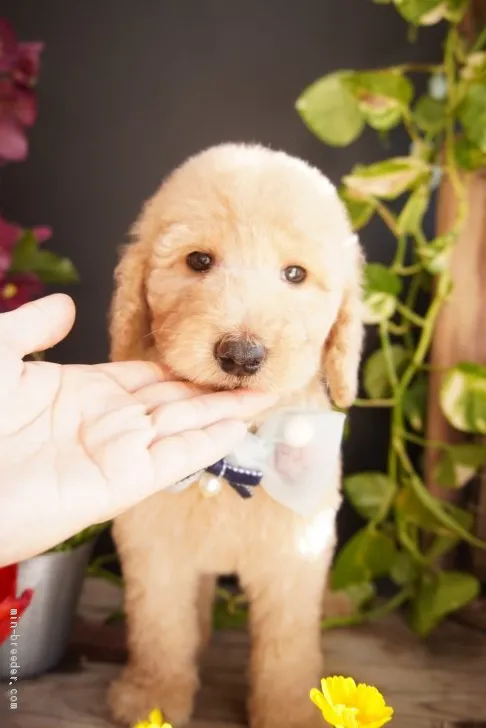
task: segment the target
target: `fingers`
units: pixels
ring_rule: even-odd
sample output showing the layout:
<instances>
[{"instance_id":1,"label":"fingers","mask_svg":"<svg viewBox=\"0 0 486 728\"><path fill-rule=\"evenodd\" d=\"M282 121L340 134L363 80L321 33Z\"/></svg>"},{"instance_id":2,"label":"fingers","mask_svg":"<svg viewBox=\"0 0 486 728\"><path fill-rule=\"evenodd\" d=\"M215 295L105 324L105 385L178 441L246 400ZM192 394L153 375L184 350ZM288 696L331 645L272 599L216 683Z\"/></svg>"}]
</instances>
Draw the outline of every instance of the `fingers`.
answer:
<instances>
[{"instance_id":1,"label":"fingers","mask_svg":"<svg viewBox=\"0 0 486 728\"><path fill-rule=\"evenodd\" d=\"M201 430L186 431L157 441L151 446L150 450L155 469L154 490L163 489L216 462L227 455L245 436L248 428L240 421L234 419L216 422Z\"/></svg>"},{"instance_id":2,"label":"fingers","mask_svg":"<svg viewBox=\"0 0 486 728\"><path fill-rule=\"evenodd\" d=\"M184 431L191 431L205 428L218 421L230 419L246 420L273 404L276 398L272 395L250 392L220 392L182 398L183 392L179 390L181 396L161 406L153 412L152 418L158 437L168 437Z\"/></svg>"},{"instance_id":3,"label":"fingers","mask_svg":"<svg viewBox=\"0 0 486 728\"><path fill-rule=\"evenodd\" d=\"M13 311L0 315L0 342L7 348L12 348L21 357L48 349L57 344L66 337L73 325L75 316L75 307L71 298L62 294L54 294L26 304Z\"/></svg>"},{"instance_id":4,"label":"fingers","mask_svg":"<svg viewBox=\"0 0 486 728\"><path fill-rule=\"evenodd\" d=\"M125 390L129 392L137 392L138 389L146 388L148 401L150 400L150 395L151 385L156 385L156 383L163 382L170 378L166 372L154 363L139 361L125 361L94 365L95 368L110 377ZM147 404L148 402L141 402Z\"/></svg>"}]
</instances>

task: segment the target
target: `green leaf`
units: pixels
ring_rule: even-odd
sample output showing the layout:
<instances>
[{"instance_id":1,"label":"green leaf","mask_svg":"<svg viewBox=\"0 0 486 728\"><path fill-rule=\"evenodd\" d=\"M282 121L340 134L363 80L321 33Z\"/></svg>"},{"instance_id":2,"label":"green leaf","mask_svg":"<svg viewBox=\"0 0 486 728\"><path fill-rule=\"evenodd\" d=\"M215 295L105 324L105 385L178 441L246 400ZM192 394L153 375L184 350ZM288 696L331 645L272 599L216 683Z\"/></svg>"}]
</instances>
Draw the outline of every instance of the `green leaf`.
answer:
<instances>
[{"instance_id":1,"label":"green leaf","mask_svg":"<svg viewBox=\"0 0 486 728\"><path fill-rule=\"evenodd\" d=\"M368 359L365 364L363 376L363 383L368 396L373 399L380 399L389 397L392 392L392 386L389 378L384 351L378 348ZM398 376L402 374L410 358L410 355L405 348L399 345L391 345L391 357Z\"/></svg>"},{"instance_id":2,"label":"green leaf","mask_svg":"<svg viewBox=\"0 0 486 728\"><path fill-rule=\"evenodd\" d=\"M444 526L443 522L437 518L435 514L420 501L414 490L407 486L400 491L395 500L394 506L397 516L402 518L407 524L416 526L429 533L433 533L441 536L457 538L457 530L461 529L468 532L471 528L473 523L473 519L470 513L451 504L443 502L442 506L447 515L457 525L458 529L452 530L451 528Z\"/></svg>"},{"instance_id":3,"label":"green leaf","mask_svg":"<svg viewBox=\"0 0 486 728\"><path fill-rule=\"evenodd\" d=\"M341 71L326 76L318 80L306 89L296 102L296 108L307 127L322 141L332 146L341 147L349 145L361 134L364 126L364 119L361 113L357 102L343 82L348 73Z\"/></svg>"},{"instance_id":4,"label":"green leaf","mask_svg":"<svg viewBox=\"0 0 486 728\"><path fill-rule=\"evenodd\" d=\"M364 268L364 310L363 315L365 323L371 324L380 322L389 319L394 313L396 309L396 299L401 294L402 283L399 277L393 272L385 266L381 264L366 264Z\"/></svg>"},{"instance_id":5,"label":"green leaf","mask_svg":"<svg viewBox=\"0 0 486 728\"><path fill-rule=\"evenodd\" d=\"M359 107L369 125L380 131L389 130L400 122L413 97L413 86L409 79L396 70L386 70L371 72L354 72L345 77L343 82L359 103Z\"/></svg>"},{"instance_id":6,"label":"green leaf","mask_svg":"<svg viewBox=\"0 0 486 728\"><path fill-rule=\"evenodd\" d=\"M458 110L458 116L467 138L473 144L482 152L486 152L486 85L479 83L472 83L466 91L465 97Z\"/></svg>"},{"instance_id":7,"label":"green leaf","mask_svg":"<svg viewBox=\"0 0 486 728\"><path fill-rule=\"evenodd\" d=\"M445 4L446 6L444 13L444 18L453 23L459 23L463 19L467 9L470 0L448 0Z\"/></svg>"},{"instance_id":8,"label":"green leaf","mask_svg":"<svg viewBox=\"0 0 486 728\"><path fill-rule=\"evenodd\" d=\"M486 78L486 51L480 51L478 52L474 52L468 55L466 62L461 71L461 75L463 79L469 82L478 81L484 81Z\"/></svg>"},{"instance_id":9,"label":"green leaf","mask_svg":"<svg viewBox=\"0 0 486 728\"><path fill-rule=\"evenodd\" d=\"M394 0L394 3L397 9L406 20L414 24L419 25L423 17L425 17L439 5L441 4L442 0Z\"/></svg>"},{"instance_id":10,"label":"green leaf","mask_svg":"<svg viewBox=\"0 0 486 728\"><path fill-rule=\"evenodd\" d=\"M407 234L414 235L421 230L422 221L430 201L430 193L428 185L419 185L412 193L409 197L400 214L397 221L397 230L400 235Z\"/></svg>"},{"instance_id":11,"label":"green leaf","mask_svg":"<svg viewBox=\"0 0 486 728\"><path fill-rule=\"evenodd\" d=\"M402 403L404 416L408 421L413 430L417 432L423 432L425 425L425 421L427 405L428 382L426 376L418 376L408 389L404 393Z\"/></svg>"},{"instance_id":12,"label":"green leaf","mask_svg":"<svg viewBox=\"0 0 486 728\"><path fill-rule=\"evenodd\" d=\"M375 206L373 201L354 198L349 193L343 186L339 191L339 195L346 207L354 230L356 232L367 224L375 212Z\"/></svg>"},{"instance_id":13,"label":"green leaf","mask_svg":"<svg viewBox=\"0 0 486 728\"><path fill-rule=\"evenodd\" d=\"M397 490L397 486L388 476L383 473L370 471L347 477L344 481L344 490L348 499L356 511L364 518L368 520L377 518L381 519L385 518L390 508L395 496Z\"/></svg>"},{"instance_id":14,"label":"green leaf","mask_svg":"<svg viewBox=\"0 0 486 728\"><path fill-rule=\"evenodd\" d=\"M462 363L449 370L444 380L440 394L440 402L443 413L451 424L458 430L471 433L486 434L486 367L472 363Z\"/></svg>"},{"instance_id":15,"label":"green leaf","mask_svg":"<svg viewBox=\"0 0 486 728\"><path fill-rule=\"evenodd\" d=\"M434 473L434 479L440 487L460 488L470 481L473 476L477 473L482 466L486 464L486 446L483 445L470 443L449 446L448 449L440 453Z\"/></svg>"},{"instance_id":16,"label":"green leaf","mask_svg":"<svg viewBox=\"0 0 486 728\"><path fill-rule=\"evenodd\" d=\"M427 552L427 558L432 562L438 559L457 545L461 540L457 533L445 532L439 526L436 537ZM448 504L447 509L450 515L459 523L461 527L467 531L471 530L473 525L474 519L473 515L469 512L452 505Z\"/></svg>"},{"instance_id":17,"label":"green leaf","mask_svg":"<svg viewBox=\"0 0 486 728\"><path fill-rule=\"evenodd\" d=\"M397 553L394 542L382 533L373 528L366 528L357 532L344 546L338 554L331 576L332 590L338 590L345 589L351 585L364 582L370 582L389 573L396 559Z\"/></svg>"},{"instance_id":18,"label":"green leaf","mask_svg":"<svg viewBox=\"0 0 486 728\"><path fill-rule=\"evenodd\" d=\"M390 575L391 579L399 586L404 586L417 580L420 572L417 565L408 552L403 551L398 553L397 558L393 567L391 570Z\"/></svg>"},{"instance_id":19,"label":"green leaf","mask_svg":"<svg viewBox=\"0 0 486 728\"><path fill-rule=\"evenodd\" d=\"M434 482L441 487L450 488L456 488L456 478L454 464L448 453L446 451L441 452L434 467L433 476Z\"/></svg>"},{"instance_id":20,"label":"green leaf","mask_svg":"<svg viewBox=\"0 0 486 728\"><path fill-rule=\"evenodd\" d=\"M483 548L486 548L486 543L471 533L469 529L463 526L460 520L455 513L458 509L453 510L449 504L440 500L432 495L418 476L414 475L409 478L408 486L413 492L413 496L420 505L420 508L429 514L429 524L438 524L439 528L436 532L458 536L463 539L469 544ZM400 496L407 491L408 487L402 491L397 498L395 504L397 512L400 517L400 511L403 510L403 505L400 501Z\"/></svg>"},{"instance_id":21,"label":"green leaf","mask_svg":"<svg viewBox=\"0 0 486 728\"><path fill-rule=\"evenodd\" d=\"M449 446L449 452L454 462L463 465L473 468L477 470L486 464L486 445L483 444L467 443Z\"/></svg>"},{"instance_id":22,"label":"green leaf","mask_svg":"<svg viewBox=\"0 0 486 728\"><path fill-rule=\"evenodd\" d=\"M397 9L404 18L415 25L423 25L427 26L436 24L445 18L457 22L461 18L468 0L393 0Z\"/></svg>"},{"instance_id":23,"label":"green leaf","mask_svg":"<svg viewBox=\"0 0 486 728\"><path fill-rule=\"evenodd\" d=\"M486 166L486 153L473 144L466 137L459 137L455 143L455 158L458 165L463 169L469 171L475 171L481 169Z\"/></svg>"},{"instance_id":24,"label":"green leaf","mask_svg":"<svg viewBox=\"0 0 486 728\"><path fill-rule=\"evenodd\" d=\"M375 589L373 584L369 582L362 582L360 583L352 584L343 590L351 601L352 601L359 610L362 607L372 599L375 595Z\"/></svg>"},{"instance_id":25,"label":"green leaf","mask_svg":"<svg viewBox=\"0 0 486 728\"><path fill-rule=\"evenodd\" d=\"M345 176L343 180L347 187L356 194L366 197L375 197L387 199L395 199L421 181L425 181L430 175L429 165L423 160L410 157L396 157L367 166L357 165L350 175Z\"/></svg>"},{"instance_id":26,"label":"green leaf","mask_svg":"<svg viewBox=\"0 0 486 728\"><path fill-rule=\"evenodd\" d=\"M248 611L246 607L239 607L233 610L229 610L226 602L219 600L215 602L213 610L213 626L215 630L233 629L242 627L248 622Z\"/></svg>"},{"instance_id":27,"label":"green leaf","mask_svg":"<svg viewBox=\"0 0 486 728\"><path fill-rule=\"evenodd\" d=\"M446 111L445 102L441 100L437 100L428 95L423 95L418 100L413 111L413 118L415 122L420 129L428 134L436 135L445 127L446 119Z\"/></svg>"},{"instance_id":28,"label":"green leaf","mask_svg":"<svg viewBox=\"0 0 486 728\"><path fill-rule=\"evenodd\" d=\"M426 270L433 275L437 275L445 270L449 267L450 258L454 241L454 236L450 234L445 234L434 239L418 249L418 254Z\"/></svg>"},{"instance_id":29,"label":"green leaf","mask_svg":"<svg viewBox=\"0 0 486 728\"><path fill-rule=\"evenodd\" d=\"M69 259L61 257L50 251L44 249L40 247L32 233L27 231L14 248L11 269L15 273L32 273L37 275L43 283L65 285L78 282L78 274L73 264Z\"/></svg>"},{"instance_id":30,"label":"green leaf","mask_svg":"<svg viewBox=\"0 0 486 728\"><path fill-rule=\"evenodd\" d=\"M412 620L412 627L421 637L425 637L449 614L463 607L475 599L480 594L480 582L472 575L455 571L440 572L435 578L430 578L423 582L416 598L413 603Z\"/></svg>"}]
</instances>

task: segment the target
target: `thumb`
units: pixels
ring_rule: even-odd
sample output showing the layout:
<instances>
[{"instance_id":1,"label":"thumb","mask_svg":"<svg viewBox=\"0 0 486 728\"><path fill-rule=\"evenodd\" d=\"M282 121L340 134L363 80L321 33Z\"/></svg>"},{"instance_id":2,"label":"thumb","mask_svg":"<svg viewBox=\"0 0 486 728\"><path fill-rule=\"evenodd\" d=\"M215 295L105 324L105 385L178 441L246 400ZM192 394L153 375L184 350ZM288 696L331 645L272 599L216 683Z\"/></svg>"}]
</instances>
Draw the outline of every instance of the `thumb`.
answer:
<instances>
[{"instance_id":1,"label":"thumb","mask_svg":"<svg viewBox=\"0 0 486 728\"><path fill-rule=\"evenodd\" d=\"M71 298L63 294L54 294L26 304L13 311L0 315L0 345L4 348L13 350L21 357L50 348L65 338L71 329L75 318L75 306Z\"/></svg>"}]
</instances>

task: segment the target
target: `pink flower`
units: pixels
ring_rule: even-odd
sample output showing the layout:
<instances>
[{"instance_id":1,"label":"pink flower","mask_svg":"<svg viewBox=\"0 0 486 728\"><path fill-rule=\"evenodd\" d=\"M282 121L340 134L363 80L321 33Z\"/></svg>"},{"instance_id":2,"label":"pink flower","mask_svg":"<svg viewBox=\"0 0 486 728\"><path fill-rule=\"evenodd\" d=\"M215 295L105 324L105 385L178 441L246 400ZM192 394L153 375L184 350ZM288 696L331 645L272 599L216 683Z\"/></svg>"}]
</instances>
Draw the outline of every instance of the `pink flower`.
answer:
<instances>
[{"instance_id":1,"label":"pink flower","mask_svg":"<svg viewBox=\"0 0 486 728\"><path fill-rule=\"evenodd\" d=\"M21 231L19 227L8 222L0 216L0 278L1 280L11 265L12 253L13 249L19 237L20 231Z\"/></svg>"},{"instance_id":2,"label":"pink flower","mask_svg":"<svg viewBox=\"0 0 486 728\"><path fill-rule=\"evenodd\" d=\"M39 72L40 64L40 58L43 48L43 43L18 43L14 31L5 19L0 19L0 163L11 161L21 161L27 157L28 145L24 131L24 127L29 127L34 124L37 114L37 104L34 89Z\"/></svg>"},{"instance_id":3,"label":"pink flower","mask_svg":"<svg viewBox=\"0 0 486 728\"><path fill-rule=\"evenodd\" d=\"M44 291L44 285L36 275L29 273L21 273L17 274L9 274L0 285L0 313L13 310L42 295Z\"/></svg>"},{"instance_id":4,"label":"pink flower","mask_svg":"<svg viewBox=\"0 0 486 728\"><path fill-rule=\"evenodd\" d=\"M0 214L0 282L8 270L11 264L13 249L25 231L19 225L6 221ZM42 243L49 239L52 233L51 228L44 226L37 226L31 230L37 242Z\"/></svg>"},{"instance_id":5,"label":"pink flower","mask_svg":"<svg viewBox=\"0 0 486 728\"><path fill-rule=\"evenodd\" d=\"M36 84L38 78L40 67L40 57L45 45L40 42L31 42L29 43L20 43L18 46L17 62L13 70L13 76L14 80L18 85L26 88L30 88Z\"/></svg>"},{"instance_id":6,"label":"pink flower","mask_svg":"<svg viewBox=\"0 0 486 728\"><path fill-rule=\"evenodd\" d=\"M26 159L28 152L28 144L27 139L21 127L15 121L9 120L4 120L0 119L0 164L8 162L22 161Z\"/></svg>"},{"instance_id":7,"label":"pink flower","mask_svg":"<svg viewBox=\"0 0 486 728\"><path fill-rule=\"evenodd\" d=\"M37 104L35 95L32 90L19 87L9 79L0 79L0 119L7 120L12 120L23 126L32 126L35 121L37 113Z\"/></svg>"},{"instance_id":8,"label":"pink flower","mask_svg":"<svg viewBox=\"0 0 486 728\"><path fill-rule=\"evenodd\" d=\"M6 19L0 17L0 73L10 72L13 68L18 54L18 46L16 36L13 29Z\"/></svg>"}]
</instances>

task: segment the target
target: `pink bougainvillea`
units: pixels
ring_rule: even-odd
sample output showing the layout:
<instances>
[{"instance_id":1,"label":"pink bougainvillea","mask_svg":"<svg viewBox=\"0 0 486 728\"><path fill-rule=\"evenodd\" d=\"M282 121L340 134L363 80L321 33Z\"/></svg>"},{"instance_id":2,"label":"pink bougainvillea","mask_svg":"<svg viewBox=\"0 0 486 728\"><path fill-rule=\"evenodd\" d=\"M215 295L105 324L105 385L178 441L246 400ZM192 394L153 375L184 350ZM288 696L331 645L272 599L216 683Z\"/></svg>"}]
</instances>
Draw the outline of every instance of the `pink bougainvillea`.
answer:
<instances>
[{"instance_id":1,"label":"pink bougainvillea","mask_svg":"<svg viewBox=\"0 0 486 728\"><path fill-rule=\"evenodd\" d=\"M40 42L19 42L13 29L7 20L0 18L0 166L10 162L24 161L28 153L28 142L27 131L35 122L37 115L37 94L36 87L40 69L41 56L44 45ZM72 262L38 246L51 237L51 229L45 226L26 229L19 225L9 222L0 215L0 313L11 310L41 295L46 284L56 284L63 285L78 280Z\"/></svg>"},{"instance_id":2,"label":"pink bougainvillea","mask_svg":"<svg viewBox=\"0 0 486 728\"><path fill-rule=\"evenodd\" d=\"M27 157L28 145L26 130L34 124L37 114L37 97L35 88L40 68L40 59L44 44L38 42L32 43L18 43L14 30L6 20L0 18L0 163L10 161L21 161Z\"/></svg>"}]
</instances>

